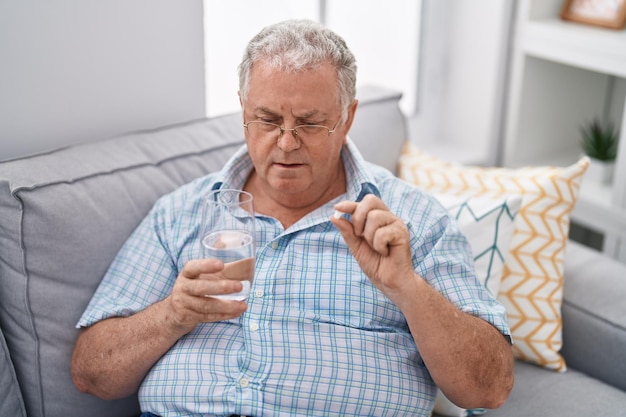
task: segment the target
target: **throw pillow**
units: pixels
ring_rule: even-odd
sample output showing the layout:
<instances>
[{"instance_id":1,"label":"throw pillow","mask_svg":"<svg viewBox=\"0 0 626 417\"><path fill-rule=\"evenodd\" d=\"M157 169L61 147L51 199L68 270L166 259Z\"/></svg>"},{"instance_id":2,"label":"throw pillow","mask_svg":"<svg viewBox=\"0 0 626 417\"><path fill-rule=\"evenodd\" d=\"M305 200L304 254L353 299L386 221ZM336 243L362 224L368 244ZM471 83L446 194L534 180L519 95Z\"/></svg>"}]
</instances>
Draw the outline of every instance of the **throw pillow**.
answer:
<instances>
[{"instance_id":1,"label":"throw pillow","mask_svg":"<svg viewBox=\"0 0 626 417\"><path fill-rule=\"evenodd\" d=\"M495 298L498 293L502 277L506 254L508 253L515 226L515 218L520 208L522 200L521 195L509 195L501 197L462 197L435 193L434 195L456 221L460 229L466 236L471 246L474 258L476 274L479 280Z\"/></svg>"},{"instance_id":2,"label":"throw pillow","mask_svg":"<svg viewBox=\"0 0 626 417\"><path fill-rule=\"evenodd\" d=\"M559 371L565 371L566 364L559 352L562 345L562 334L561 309L563 289L563 260L569 229L569 216L575 205L581 181L589 163L587 156L568 167L550 167L546 166L526 167L516 169L471 167L443 161L408 145L403 150L399 163L399 176L432 192L460 195L489 195L494 196L514 193L523 194L522 205L518 216L510 250L506 257L503 276L498 298L506 308L514 343L514 351L517 358Z\"/></svg>"},{"instance_id":3,"label":"throw pillow","mask_svg":"<svg viewBox=\"0 0 626 417\"><path fill-rule=\"evenodd\" d=\"M461 231L466 235L472 249L477 277L492 295L496 296L500 286L506 254L508 253L515 226L515 218L519 211L522 200L521 195L513 195L495 198L491 197L461 197L444 194L435 194L435 196L457 222ZM442 392L438 389L434 410L438 415L450 417L464 417L481 415L485 413L486 409L464 409L457 406L448 399Z\"/></svg>"}]
</instances>

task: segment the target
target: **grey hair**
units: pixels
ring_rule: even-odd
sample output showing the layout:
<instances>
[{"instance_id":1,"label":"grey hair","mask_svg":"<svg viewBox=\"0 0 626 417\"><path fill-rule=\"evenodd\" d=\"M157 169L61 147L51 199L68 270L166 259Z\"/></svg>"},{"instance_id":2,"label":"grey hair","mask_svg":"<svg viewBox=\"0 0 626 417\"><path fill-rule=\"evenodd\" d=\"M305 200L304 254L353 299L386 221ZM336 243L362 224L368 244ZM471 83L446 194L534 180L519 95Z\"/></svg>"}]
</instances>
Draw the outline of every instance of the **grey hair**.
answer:
<instances>
[{"instance_id":1,"label":"grey hair","mask_svg":"<svg viewBox=\"0 0 626 417\"><path fill-rule=\"evenodd\" d=\"M329 62L337 71L337 81L339 103L344 113L349 105L354 101L356 94L356 77L357 67L355 58L343 38L321 24L308 20L287 20L266 27L250 40L244 53L242 61L238 67L239 81L239 90L243 101L248 95L250 74L253 64L261 61L265 64L281 70L295 72L312 69L323 63Z\"/></svg>"}]
</instances>

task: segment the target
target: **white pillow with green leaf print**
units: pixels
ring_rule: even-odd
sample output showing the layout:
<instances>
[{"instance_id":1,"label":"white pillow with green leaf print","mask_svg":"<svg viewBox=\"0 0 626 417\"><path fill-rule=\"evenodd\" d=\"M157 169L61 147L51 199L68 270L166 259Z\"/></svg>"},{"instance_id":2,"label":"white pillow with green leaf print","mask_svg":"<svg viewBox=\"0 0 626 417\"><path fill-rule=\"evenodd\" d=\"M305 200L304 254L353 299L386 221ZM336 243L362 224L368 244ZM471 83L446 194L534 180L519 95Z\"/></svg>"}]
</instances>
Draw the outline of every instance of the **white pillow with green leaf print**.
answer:
<instances>
[{"instance_id":1,"label":"white pillow with green leaf print","mask_svg":"<svg viewBox=\"0 0 626 417\"><path fill-rule=\"evenodd\" d=\"M509 248L515 228L515 219L521 206L522 196L518 195L495 197L470 197L454 196L443 194L435 194L435 196L457 222L461 231L465 234L471 246L475 264L476 275L479 280L493 296L497 296L504 270L505 255L509 252ZM456 417L465 417L481 415L485 413L486 409L464 409L457 406L445 397L442 392L438 391L434 410L439 416Z\"/></svg>"},{"instance_id":2,"label":"white pillow with green leaf print","mask_svg":"<svg viewBox=\"0 0 626 417\"><path fill-rule=\"evenodd\" d=\"M506 254L509 252L509 248L515 228L515 219L521 206L522 196L518 195L513 195L493 197L483 196L478 197L462 196L455 196L444 194L433 194L457 222L461 231L465 234L471 246L474 258L476 274L480 282L496 297L500 286Z\"/></svg>"}]
</instances>

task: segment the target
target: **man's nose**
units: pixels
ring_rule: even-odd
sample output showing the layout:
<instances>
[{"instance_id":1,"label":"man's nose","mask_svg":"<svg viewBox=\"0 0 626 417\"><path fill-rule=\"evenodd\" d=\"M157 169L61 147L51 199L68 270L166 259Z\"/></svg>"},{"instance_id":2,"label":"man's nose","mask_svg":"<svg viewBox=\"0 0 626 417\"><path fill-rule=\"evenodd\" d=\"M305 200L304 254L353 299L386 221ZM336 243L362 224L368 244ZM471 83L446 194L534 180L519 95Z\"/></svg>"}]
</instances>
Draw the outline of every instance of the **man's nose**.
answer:
<instances>
[{"instance_id":1,"label":"man's nose","mask_svg":"<svg viewBox=\"0 0 626 417\"><path fill-rule=\"evenodd\" d=\"M297 134L295 129L290 129L282 128L277 141L277 146L282 150L286 152L292 151L299 148L301 146L300 139Z\"/></svg>"}]
</instances>

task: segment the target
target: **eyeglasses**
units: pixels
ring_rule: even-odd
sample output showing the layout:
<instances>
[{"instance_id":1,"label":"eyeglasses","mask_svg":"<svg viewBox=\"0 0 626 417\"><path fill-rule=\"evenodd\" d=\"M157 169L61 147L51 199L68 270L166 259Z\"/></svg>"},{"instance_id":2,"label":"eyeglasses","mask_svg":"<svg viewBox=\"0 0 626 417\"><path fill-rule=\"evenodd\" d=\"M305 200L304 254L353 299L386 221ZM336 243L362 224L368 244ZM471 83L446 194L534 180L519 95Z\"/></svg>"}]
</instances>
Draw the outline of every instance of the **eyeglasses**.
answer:
<instances>
[{"instance_id":1,"label":"eyeglasses","mask_svg":"<svg viewBox=\"0 0 626 417\"><path fill-rule=\"evenodd\" d=\"M294 128L285 128L274 123L262 121L254 121L244 122L243 126L248 132L252 140L269 143L275 142L286 132L291 132L293 136L308 144L313 145L321 143L327 137L334 133L341 119L340 118L332 129L322 125L308 124L295 126Z\"/></svg>"}]
</instances>

